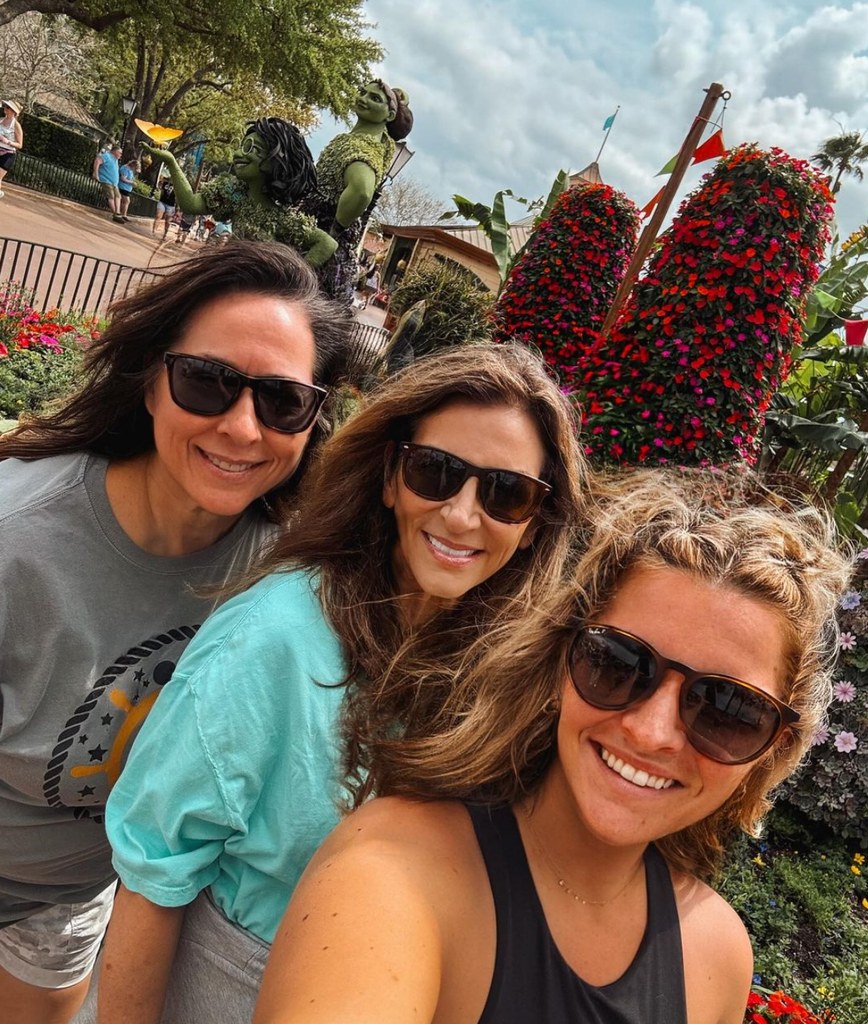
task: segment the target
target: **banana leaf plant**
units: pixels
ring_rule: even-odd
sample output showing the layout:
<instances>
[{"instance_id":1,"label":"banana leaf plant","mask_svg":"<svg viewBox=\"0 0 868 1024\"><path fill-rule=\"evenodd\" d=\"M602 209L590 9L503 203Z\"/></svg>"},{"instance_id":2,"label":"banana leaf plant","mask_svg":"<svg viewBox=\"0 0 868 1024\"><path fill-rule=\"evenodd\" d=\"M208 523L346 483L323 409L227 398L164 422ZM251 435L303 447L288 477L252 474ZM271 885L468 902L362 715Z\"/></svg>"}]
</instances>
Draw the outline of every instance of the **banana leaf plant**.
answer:
<instances>
[{"instance_id":1,"label":"banana leaf plant","mask_svg":"<svg viewBox=\"0 0 868 1024\"><path fill-rule=\"evenodd\" d=\"M569 173L565 170L560 170L554 180L547 196L532 200L516 195L510 188L496 192L490 207L457 194L452 197L456 208L441 215L440 220L459 218L475 222L489 240L499 273L499 294L523 250L523 245L517 251L514 246L506 213L506 197L523 206L530 212L537 212L533 222L532 231L547 217L559 195L569 187Z\"/></svg>"}]
</instances>

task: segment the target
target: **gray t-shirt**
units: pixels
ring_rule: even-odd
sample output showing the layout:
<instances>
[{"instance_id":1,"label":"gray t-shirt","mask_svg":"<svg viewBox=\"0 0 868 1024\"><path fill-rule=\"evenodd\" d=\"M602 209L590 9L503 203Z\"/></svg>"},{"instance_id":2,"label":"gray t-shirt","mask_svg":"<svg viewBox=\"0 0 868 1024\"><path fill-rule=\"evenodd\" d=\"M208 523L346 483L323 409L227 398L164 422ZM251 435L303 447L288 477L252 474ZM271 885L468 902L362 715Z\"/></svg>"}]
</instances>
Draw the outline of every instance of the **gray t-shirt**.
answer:
<instances>
[{"instance_id":1,"label":"gray t-shirt","mask_svg":"<svg viewBox=\"0 0 868 1024\"><path fill-rule=\"evenodd\" d=\"M215 602L194 594L190 588L218 584L250 563L274 530L260 513L249 510L227 535L209 549L184 557L156 557L134 545L111 512L105 489L106 459L81 454L26 461L11 459L0 462L0 856L0 928L49 904L88 900L115 878L102 820L105 801L139 728L185 647Z\"/></svg>"}]
</instances>

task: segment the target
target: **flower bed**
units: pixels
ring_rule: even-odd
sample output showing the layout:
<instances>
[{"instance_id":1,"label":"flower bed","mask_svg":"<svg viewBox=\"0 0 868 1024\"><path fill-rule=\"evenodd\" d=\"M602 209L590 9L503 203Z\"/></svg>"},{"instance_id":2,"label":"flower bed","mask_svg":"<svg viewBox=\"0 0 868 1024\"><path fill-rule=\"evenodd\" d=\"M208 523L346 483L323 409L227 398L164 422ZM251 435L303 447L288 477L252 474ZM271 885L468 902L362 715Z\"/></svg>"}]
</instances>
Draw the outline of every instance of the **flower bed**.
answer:
<instances>
[{"instance_id":1,"label":"flower bed","mask_svg":"<svg viewBox=\"0 0 868 1024\"><path fill-rule=\"evenodd\" d=\"M53 399L68 392L74 385L85 347L97 334L96 320L54 310L42 313L34 309L22 293L11 286L0 291L0 419L15 419L21 414L37 410Z\"/></svg>"}]
</instances>

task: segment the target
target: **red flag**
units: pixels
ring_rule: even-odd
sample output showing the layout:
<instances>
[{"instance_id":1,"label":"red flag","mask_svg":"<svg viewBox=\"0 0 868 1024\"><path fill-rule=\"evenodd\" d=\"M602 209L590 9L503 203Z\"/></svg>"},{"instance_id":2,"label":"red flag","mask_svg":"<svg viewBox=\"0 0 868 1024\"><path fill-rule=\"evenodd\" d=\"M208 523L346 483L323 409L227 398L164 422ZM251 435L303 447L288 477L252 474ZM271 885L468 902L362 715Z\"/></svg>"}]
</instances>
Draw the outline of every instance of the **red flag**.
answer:
<instances>
[{"instance_id":1,"label":"red flag","mask_svg":"<svg viewBox=\"0 0 868 1024\"><path fill-rule=\"evenodd\" d=\"M864 344L868 330L868 320L844 320L845 340L847 345L860 346Z\"/></svg>"},{"instance_id":2,"label":"red flag","mask_svg":"<svg viewBox=\"0 0 868 1024\"><path fill-rule=\"evenodd\" d=\"M640 214L643 219L651 215L652 211L659 201L661 199L665 186L659 190L646 206L641 209Z\"/></svg>"},{"instance_id":3,"label":"red flag","mask_svg":"<svg viewBox=\"0 0 868 1024\"><path fill-rule=\"evenodd\" d=\"M716 159L724 155L726 151L722 134L722 129L719 129L695 150L692 164L696 164L707 160Z\"/></svg>"}]
</instances>

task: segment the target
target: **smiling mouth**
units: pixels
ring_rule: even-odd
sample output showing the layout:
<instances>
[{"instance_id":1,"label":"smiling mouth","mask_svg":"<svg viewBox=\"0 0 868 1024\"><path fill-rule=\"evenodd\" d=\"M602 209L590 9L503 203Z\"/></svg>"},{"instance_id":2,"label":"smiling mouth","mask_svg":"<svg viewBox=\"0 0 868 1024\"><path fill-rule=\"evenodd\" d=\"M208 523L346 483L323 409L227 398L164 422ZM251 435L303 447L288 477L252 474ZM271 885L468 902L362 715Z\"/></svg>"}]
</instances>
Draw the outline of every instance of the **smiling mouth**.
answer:
<instances>
[{"instance_id":1,"label":"smiling mouth","mask_svg":"<svg viewBox=\"0 0 868 1024\"><path fill-rule=\"evenodd\" d=\"M448 558L467 560L479 554L480 550L475 548L465 547L457 548L450 545L428 533L423 531L424 536L430 546L437 552Z\"/></svg>"},{"instance_id":2,"label":"smiling mouth","mask_svg":"<svg viewBox=\"0 0 868 1024\"><path fill-rule=\"evenodd\" d=\"M600 756L607 766L627 781L639 787L660 790L670 788L676 784L674 779L653 775L642 769L638 769L607 751L604 747L600 747Z\"/></svg>"},{"instance_id":3,"label":"smiling mouth","mask_svg":"<svg viewBox=\"0 0 868 1024\"><path fill-rule=\"evenodd\" d=\"M200 449L205 459L216 468L224 472L231 473L242 473L253 469L261 464L258 462L241 462L226 460L211 454Z\"/></svg>"}]
</instances>

